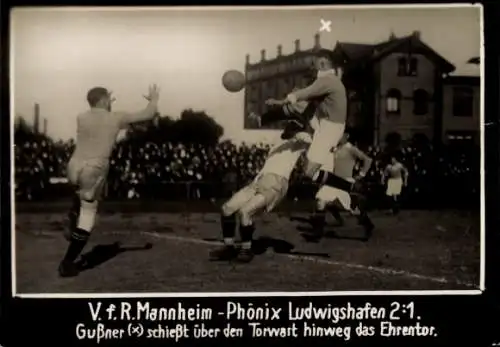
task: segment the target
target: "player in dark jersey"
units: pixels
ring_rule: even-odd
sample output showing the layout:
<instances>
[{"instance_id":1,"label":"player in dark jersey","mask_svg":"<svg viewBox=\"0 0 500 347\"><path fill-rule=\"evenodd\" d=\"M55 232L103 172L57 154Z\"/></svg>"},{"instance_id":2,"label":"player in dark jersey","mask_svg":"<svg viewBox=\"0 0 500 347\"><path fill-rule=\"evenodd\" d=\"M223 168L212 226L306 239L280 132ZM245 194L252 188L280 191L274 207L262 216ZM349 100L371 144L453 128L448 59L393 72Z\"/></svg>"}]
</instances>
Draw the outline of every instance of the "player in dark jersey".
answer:
<instances>
[{"instance_id":1,"label":"player in dark jersey","mask_svg":"<svg viewBox=\"0 0 500 347\"><path fill-rule=\"evenodd\" d=\"M371 220L365 210L364 197L359 193L354 194L335 187L324 185L321 186L316 195L316 210L312 219L313 231L313 239L318 239L323 236L325 225L325 212L328 206L335 207L339 207L357 217L359 224L363 226L365 230L365 241L371 237L374 226ZM349 141L349 131L346 131L342 137L337 147L333 149L330 156L325 162L322 167L323 170L330 172L352 183L359 182L365 177L372 164L372 159L350 142ZM358 161L362 161L363 165L357 177L353 176L355 166Z\"/></svg>"}]
</instances>

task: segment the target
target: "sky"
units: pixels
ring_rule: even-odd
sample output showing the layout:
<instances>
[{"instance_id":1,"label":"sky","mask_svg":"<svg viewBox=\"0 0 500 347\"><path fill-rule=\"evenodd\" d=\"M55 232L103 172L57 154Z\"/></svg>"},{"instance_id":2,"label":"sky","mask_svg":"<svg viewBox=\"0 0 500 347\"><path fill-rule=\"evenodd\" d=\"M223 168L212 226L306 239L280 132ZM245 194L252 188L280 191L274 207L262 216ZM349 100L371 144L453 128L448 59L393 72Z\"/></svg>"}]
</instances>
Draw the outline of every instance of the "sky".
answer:
<instances>
[{"instance_id":1,"label":"sky","mask_svg":"<svg viewBox=\"0 0 500 347\"><path fill-rule=\"evenodd\" d=\"M268 59L275 58L278 44L283 46L283 54L293 53L295 39L300 39L302 49L312 48L315 34L319 31L321 19L332 21L331 32L321 32L321 46L332 50L337 41L364 43L373 43L386 40L392 31L397 36L407 35L416 30L420 31L422 40L457 67L456 74L479 75L478 68L467 64L467 59L480 54L480 9L476 7L420 8L332 8L239 9L235 8L173 9L65 8L24 8L11 11L11 61L12 95L14 114L22 115L32 123L34 103L40 103L41 117L48 118L48 135L58 139L69 139L76 134L76 115L89 107L85 99L87 90L95 86L104 86L111 90L116 98L114 109L128 111L139 110L146 105L143 96L151 83L156 83L161 87L160 113L176 118L185 109L204 110L225 128L225 137L237 141L255 142L268 141L276 135L276 131L243 130L243 108L244 92L229 93L222 88L221 77L226 70L233 69L244 71L246 53L251 55L251 63L260 60L260 50L265 48Z\"/></svg>"}]
</instances>

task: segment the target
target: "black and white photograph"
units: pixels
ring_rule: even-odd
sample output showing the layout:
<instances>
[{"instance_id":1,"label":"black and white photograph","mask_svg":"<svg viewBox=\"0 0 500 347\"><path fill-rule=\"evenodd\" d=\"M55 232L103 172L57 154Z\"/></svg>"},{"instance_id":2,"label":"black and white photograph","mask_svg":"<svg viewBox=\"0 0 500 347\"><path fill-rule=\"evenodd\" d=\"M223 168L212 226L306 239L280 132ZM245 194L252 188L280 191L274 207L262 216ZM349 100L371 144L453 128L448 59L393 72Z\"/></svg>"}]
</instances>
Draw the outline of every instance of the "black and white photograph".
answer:
<instances>
[{"instance_id":1,"label":"black and white photograph","mask_svg":"<svg viewBox=\"0 0 500 347\"><path fill-rule=\"evenodd\" d=\"M12 155L12 293L18 297L169 296L304 296L382 293L480 293L484 288L484 57L481 6L446 5L261 7L89 8L15 8L11 13L10 59Z\"/></svg>"}]
</instances>

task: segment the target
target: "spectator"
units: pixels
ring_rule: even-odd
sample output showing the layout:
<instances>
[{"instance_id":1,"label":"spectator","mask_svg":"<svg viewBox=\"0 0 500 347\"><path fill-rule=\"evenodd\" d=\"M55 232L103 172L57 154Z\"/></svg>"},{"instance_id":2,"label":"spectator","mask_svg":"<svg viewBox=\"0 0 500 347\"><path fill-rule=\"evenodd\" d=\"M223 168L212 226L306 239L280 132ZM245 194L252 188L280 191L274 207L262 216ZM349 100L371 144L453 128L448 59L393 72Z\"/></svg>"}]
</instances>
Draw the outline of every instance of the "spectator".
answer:
<instances>
[{"instance_id":1,"label":"spectator","mask_svg":"<svg viewBox=\"0 0 500 347\"><path fill-rule=\"evenodd\" d=\"M261 143L237 145L227 140L212 146L204 146L194 143L185 144L181 143L144 141L140 138L131 138L117 143L112 154L108 182L108 197L114 199L182 199L188 197L194 199L206 199L221 198L251 180L262 166L269 150L269 145ZM468 200L472 201L479 196L479 157L476 148L463 148L445 147L438 152L429 147L419 148L413 145L401 148L403 164L408 168L410 178L403 197L403 204L415 206L445 198L451 202ZM73 141L64 142L60 141L56 142L45 136L37 134L25 134L21 136L16 136L14 153L15 159L15 175L16 197L21 200L34 200L44 198L52 178L66 177L66 165L74 148ZM381 194L380 182L387 158L381 147L371 146L365 150L375 160L366 178L370 188L369 193L374 201L378 201ZM313 196L314 192L309 182L303 175L301 162L292 175L289 197L301 199ZM191 182L190 189L182 188L177 183Z\"/></svg>"}]
</instances>

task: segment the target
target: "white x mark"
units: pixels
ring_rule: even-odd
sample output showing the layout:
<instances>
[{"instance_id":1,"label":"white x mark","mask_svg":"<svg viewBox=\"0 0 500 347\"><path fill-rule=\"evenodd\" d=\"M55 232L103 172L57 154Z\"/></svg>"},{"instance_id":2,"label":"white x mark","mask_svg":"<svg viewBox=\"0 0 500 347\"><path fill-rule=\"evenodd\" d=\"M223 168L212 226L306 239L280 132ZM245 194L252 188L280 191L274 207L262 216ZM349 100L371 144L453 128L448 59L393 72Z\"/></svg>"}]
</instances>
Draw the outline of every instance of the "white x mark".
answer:
<instances>
[{"instance_id":1,"label":"white x mark","mask_svg":"<svg viewBox=\"0 0 500 347\"><path fill-rule=\"evenodd\" d=\"M327 21L323 19L320 19L321 26L320 28L320 32L327 31L327 32L331 32L331 27L332 21L330 20Z\"/></svg>"}]
</instances>

